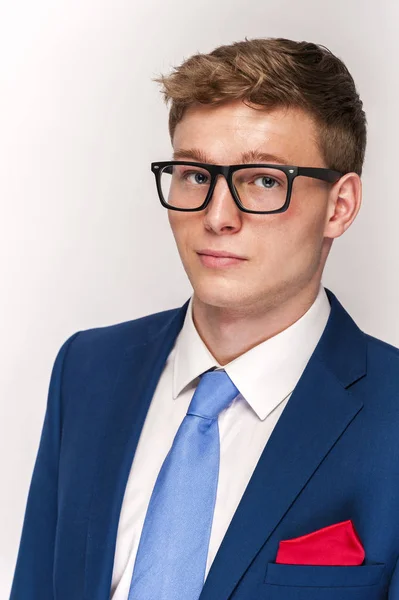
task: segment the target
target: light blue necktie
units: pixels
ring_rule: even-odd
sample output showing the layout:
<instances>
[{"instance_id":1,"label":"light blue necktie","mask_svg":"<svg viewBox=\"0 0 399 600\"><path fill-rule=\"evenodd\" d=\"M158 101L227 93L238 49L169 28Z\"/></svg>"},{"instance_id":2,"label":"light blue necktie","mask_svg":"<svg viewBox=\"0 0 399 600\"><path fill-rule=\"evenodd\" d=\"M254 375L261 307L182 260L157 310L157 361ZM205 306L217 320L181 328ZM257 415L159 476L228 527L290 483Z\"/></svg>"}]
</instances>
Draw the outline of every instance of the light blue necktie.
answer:
<instances>
[{"instance_id":1,"label":"light blue necktie","mask_svg":"<svg viewBox=\"0 0 399 600\"><path fill-rule=\"evenodd\" d=\"M201 377L185 416L177 432L172 446L161 468L151 496L142 532L135 562L128 600L198 600L203 585L218 482L220 448L218 422L218 414L229 405L239 392L225 371L206 371Z\"/></svg>"}]
</instances>

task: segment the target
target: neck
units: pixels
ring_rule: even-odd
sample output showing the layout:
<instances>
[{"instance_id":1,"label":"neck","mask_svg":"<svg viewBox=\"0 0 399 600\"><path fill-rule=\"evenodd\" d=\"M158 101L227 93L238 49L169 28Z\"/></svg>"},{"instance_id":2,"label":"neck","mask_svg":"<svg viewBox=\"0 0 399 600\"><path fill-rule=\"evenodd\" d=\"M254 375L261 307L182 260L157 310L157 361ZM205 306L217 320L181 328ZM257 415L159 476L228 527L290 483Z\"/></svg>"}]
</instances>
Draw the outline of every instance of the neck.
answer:
<instances>
[{"instance_id":1,"label":"neck","mask_svg":"<svg viewBox=\"0 0 399 600\"><path fill-rule=\"evenodd\" d=\"M223 366L262 342L280 333L301 318L309 309L316 299L320 285L320 280L311 282L306 288L289 293L281 294L272 298L263 298L260 302L242 306L214 306L201 301L194 292L192 306L194 324L201 338L218 363Z\"/></svg>"}]
</instances>

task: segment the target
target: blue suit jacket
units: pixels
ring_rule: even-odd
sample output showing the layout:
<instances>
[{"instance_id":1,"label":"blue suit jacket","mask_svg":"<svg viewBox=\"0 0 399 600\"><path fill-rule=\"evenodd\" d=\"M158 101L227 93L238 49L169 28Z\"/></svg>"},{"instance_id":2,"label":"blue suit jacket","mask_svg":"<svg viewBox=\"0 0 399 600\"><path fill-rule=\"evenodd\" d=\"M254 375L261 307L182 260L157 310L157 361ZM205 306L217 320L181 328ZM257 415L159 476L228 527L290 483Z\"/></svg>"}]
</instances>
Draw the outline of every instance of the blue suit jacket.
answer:
<instances>
[{"instance_id":1,"label":"blue suit jacket","mask_svg":"<svg viewBox=\"0 0 399 600\"><path fill-rule=\"evenodd\" d=\"M327 291L332 309L325 331L264 450L205 581L200 600L399 600L399 482L399 350L362 332L331 292ZM188 302L181 307L111 326L75 333L63 344L54 363L44 424L30 488L10 600L109 600L118 521L128 475L149 404L168 355L183 324ZM364 546L367 559L362 567L278 565L274 563L280 540L296 537L351 518Z\"/></svg>"}]
</instances>

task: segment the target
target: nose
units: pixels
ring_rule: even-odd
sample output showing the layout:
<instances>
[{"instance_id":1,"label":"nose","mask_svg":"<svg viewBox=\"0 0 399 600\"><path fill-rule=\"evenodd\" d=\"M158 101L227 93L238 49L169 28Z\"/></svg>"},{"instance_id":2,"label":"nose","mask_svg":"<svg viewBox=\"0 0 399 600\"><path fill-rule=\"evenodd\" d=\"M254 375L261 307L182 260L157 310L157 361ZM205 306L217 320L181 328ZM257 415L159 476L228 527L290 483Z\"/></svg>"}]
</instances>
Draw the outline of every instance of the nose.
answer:
<instances>
[{"instance_id":1,"label":"nose","mask_svg":"<svg viewBox=\"0 0 399 600\"><path fill-rule=\"evenodd\" d=\"M215 186L209 203L205 210L207 220L212 224L220 227L222 223L227 223L236 225L241 219L241 211L236 204L234 199L231 193L226 179L222 174L218 174Z\"/></svg>"}]
</instances>

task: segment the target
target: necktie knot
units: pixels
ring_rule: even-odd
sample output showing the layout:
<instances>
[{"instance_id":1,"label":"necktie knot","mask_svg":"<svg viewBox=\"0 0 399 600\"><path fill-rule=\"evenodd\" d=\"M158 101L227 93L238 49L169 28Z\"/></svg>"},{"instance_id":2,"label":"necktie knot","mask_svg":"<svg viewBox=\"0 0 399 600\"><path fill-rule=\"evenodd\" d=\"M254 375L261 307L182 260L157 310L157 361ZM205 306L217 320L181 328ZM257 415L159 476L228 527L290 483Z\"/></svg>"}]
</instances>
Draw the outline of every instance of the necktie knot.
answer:
<instances>
[{"instance_id":1,"label":"necktie knot","mask_svg":"<svg viewBox=\"0 0 399 600\"><path fill-rule=\"evenodd\" d=\"M193 396L186 415L192 415L208 419L216 419L221 411L225 409L239 393L239 391L228 375L224 370L214 371L208 371L202 374L198 385Z\"/></svg>"}]
</instances>

